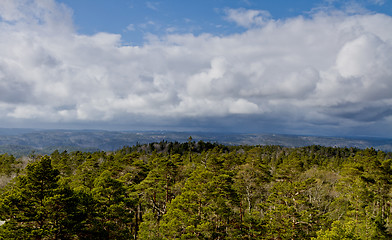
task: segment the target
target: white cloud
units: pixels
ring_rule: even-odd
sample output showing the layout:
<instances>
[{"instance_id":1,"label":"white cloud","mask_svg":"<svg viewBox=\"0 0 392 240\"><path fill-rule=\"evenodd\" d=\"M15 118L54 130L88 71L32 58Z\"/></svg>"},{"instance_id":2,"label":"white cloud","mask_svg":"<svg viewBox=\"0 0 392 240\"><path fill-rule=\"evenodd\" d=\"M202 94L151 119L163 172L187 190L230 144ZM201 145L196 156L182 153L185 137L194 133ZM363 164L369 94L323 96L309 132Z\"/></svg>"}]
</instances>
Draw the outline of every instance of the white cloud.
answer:
<instances>
[{"instance_id":1,"label":"white cloud","mask_svg":"<svg viewBox=\"0 0 392 240\"><path fill-rule=\"evenodd\" d=\"M304 121L311 125L322 123L347 124L383 121L390 121L392 97L392 17L380 14L352 14L320 12L309 18L298 17L278 21L265 18L266 14L258 11L242 10L228 11L229 16L239 24L248 27L258 25L242 33L226 36L179 34L170 34L164 37L151 36L143 46L121 46L121 36L109 33L100 33L93 35L80 35L73 30L71 10L50 0L42 1L14 0L0 2L0 15L3 20L0 24L0 116L4 119L28 119L47 122L110 121L128 121L136 116L140 119L221 117L233 115L268 117L300 124Z\"/></svg>"},{"instance_id":2,"label":"white cloud","mask_svg":"<svg viewBox=\"0 0 392 240\"><path fill-rule=\"evenodd\" d=\"M259 112L259 108L257 104L252 103L247 100L243 99L239 99L234 102L230 103L229 108L229 112L235 114L252 114L257 113Z\"/></svg>"},{"instance_id":3,"label":"white cloud","mask_svg":"<svg viewBox=\"0 0 392 240\"><path fill-rule=\"evenodd\" d=\"M380 67L382 68L386 66L385 63L378 61L389 60L381 57L391 53L386 52L389 46L376 36L369 34L364 34L353 40L346 43L343 47L339 53L337 57L337 67L343 78L357 77L361 77L366 75L373 70L378 70L375 73L379 71L383 71L383 69L376 69Z\"/></svg>"},{"instance_id":4,"label":"white cloud","mask_svg":"<svg viewBox=\"0 0 392 240\"><path fill-rule=\"evenodd\" d=\"M261 26L265 24L270 18L271 16L269 12L267 11L260 10L246 9L241 8L239 9L226 9L225 12L227 16L226 15L226 20L234 22L241 27L250 28L254 26Z\"/></svg>"},{"instance_id":5,"label":"white cloud","mask_svg":"<svg viewBox=\"0 0 392 240\"><path fill-rule=\"evenodd\" d=\"M155 2L147 1L146 3L146 7L151 9L155 11L157 11L159 8L160 3L159 2Z\"/></svg>"},{"instance_id":6,"label":"white cloud","mask_svg":"<svg viewBox=\"0 0 392 240\"><path fill-rule=\"evenodd\" d=\"M382 6L383 5L385 4L386 0L370 0L371 3Z\"/></svg>"}]
</instances>

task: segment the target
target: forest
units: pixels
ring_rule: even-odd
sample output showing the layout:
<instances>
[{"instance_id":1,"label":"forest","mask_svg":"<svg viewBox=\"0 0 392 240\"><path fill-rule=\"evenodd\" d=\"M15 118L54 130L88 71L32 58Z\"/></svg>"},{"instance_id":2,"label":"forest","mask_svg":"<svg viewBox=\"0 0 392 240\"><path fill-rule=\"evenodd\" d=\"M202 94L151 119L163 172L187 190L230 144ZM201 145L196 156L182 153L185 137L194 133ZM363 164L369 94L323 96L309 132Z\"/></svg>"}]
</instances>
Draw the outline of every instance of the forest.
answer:
<instances>
[{"instance_id":1,"label":"forest","mask_svg":"<svg viewBox=\"0 0 392 240\"><path fill-rule=\"evenodd\" d=\"M49 155L31 154L27 157L16 158L7 154L0 155L0 239L225 239L385 239L392 239L392 154L370 148L366 149L311 146L292 148L277 146L230 146L200 141L196 142L189 138L188 142L170 142L164 141L122 148L116 151L108 152L55 151Z\"/></svg>"}]
</instances>

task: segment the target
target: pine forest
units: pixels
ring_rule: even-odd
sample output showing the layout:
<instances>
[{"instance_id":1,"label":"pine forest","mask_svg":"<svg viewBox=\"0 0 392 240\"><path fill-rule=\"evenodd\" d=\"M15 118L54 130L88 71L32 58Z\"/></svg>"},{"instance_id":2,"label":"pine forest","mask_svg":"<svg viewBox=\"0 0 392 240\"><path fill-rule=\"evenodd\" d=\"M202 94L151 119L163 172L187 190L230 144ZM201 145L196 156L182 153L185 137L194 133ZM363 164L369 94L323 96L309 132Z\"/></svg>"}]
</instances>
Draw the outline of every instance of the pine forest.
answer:
<instances>
[{"instance_id":1,"label":"pine forest","mask_svg":"<svg viewBox=\"0 0 392 240\"><path fill-rule=\"evenodd\" d=\"M230 146L200 141L195 143L190 137L188 142L181 143L164 141L124 148L111 152L55 151L51 154L42 156L33 153L27 157L16 158L7 154L0 155L0 239L223 239L369 239L392 239L392 154L371 148L365 149L312 146L293 148L274 146Z\"/></svg>"}]
</instances>

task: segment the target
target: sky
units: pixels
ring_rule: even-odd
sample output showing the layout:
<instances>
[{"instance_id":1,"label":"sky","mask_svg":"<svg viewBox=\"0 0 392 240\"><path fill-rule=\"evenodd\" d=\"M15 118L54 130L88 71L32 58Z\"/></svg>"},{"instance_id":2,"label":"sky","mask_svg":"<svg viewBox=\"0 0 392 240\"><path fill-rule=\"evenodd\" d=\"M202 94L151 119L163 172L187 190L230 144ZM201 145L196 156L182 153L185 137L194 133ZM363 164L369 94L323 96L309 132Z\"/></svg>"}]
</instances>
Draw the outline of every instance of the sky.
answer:
<instances>
[{"instance_id":1,"label":"sky","mask_svg":"<svg viewBox=\"0 0 392 240\"><path fill-rule=\"evenodd\" d=\"M33 128L80 129L193 131L292 134L304 135L392 137L392 0L354 0L350 1L328 0L265 1L253 0L162 0L153 1L125 0L0 0L0 128Z\"/></svg>"}]
</instances>

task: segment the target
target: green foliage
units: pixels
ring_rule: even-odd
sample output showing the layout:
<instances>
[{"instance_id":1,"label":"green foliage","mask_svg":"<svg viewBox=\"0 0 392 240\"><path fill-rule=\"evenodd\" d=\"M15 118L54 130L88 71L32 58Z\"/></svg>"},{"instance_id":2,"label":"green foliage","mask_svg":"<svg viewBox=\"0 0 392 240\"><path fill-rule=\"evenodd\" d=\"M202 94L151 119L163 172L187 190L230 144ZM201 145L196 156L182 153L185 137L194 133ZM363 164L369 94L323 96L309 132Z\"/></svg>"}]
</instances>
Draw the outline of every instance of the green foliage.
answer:
<instances>
[{"instance_id":1,"label":"green foliage","mask_svg":"<svg viewBox=\"0 0 392 240\"><path fill-rule=\"evenodd\" d=\"M0 227L0 239L315 239L392 239L392 198L392 161L390 154L372 149L335 148L316 146L297 148L286 148L278 146L226 146L199 141L195 143L190 137L186 143L161 142L124 148L114 152L64 152L55 151L49 156L31 155L30 162L25 168L22 160L6 154L0 156L0 174L11 182L1 188L0 209L0 220L5 221Z\"/></svg>"},{"instance_id":2,"label":"green foliage","mask_svg":"<svg viewBox=\"0 0 392 240\"><path fill-rule=\"evenodd\" d=\"M127 190L124 184L120 181L111 177L111 173L106 170L100 176L96 178L92 191L96 204L95 210L97 218L96 224L102 229L101 236L107 239L129 239L135 234L135 230L132 225L132 223L134 216L134 209L137 202L137 196L127 193Z\"/></svg>"},{"instance_id":3,"label":"green foliage","mask_svg":"<svg viewBox=\"0 0 392 240\"><path fill-rule=\"evenodd\" d=\"M17 165L21 163L21 161L16 159L14 156L6 154L2 154L1 156L0 154L0 175L12 176L10 175L15 174L20 170Z\"/></svg>"},{"instance_id":4,"label":"green foliage","mask_svg":"<svg viewBox=\"0 0 392 240\"><path fill-rule=\"evenodd\" d=\"M4 194L2 198L0 208L2 219L6 221L2 228L1 235L7 239L59 239L70 238L78 232L82 228L80 224L83 219L82 215L78 210L78 200L74 192L68 186L59 184L59 171L52 168L50 157L45 156L38 161L27 165L26 170L26 175L22 175L18 177L13 188Z\"/></svg>"},{"instance_id":5,"label":"green foliage","mask_svg":"<svg viewBox=\"0 0 392 240\"><path fill-rule=\"evenodd\" d=\"M319 231L317 234L317 238L312 238L312 240L323 240L327 239L334 240L360 240L361 238L355 233L355 229L356 227L354 222L348 222L344 224L339 221L336 221L332 223L331 229L330 229L323 231Z\"/></svg>"}]
</instances>

